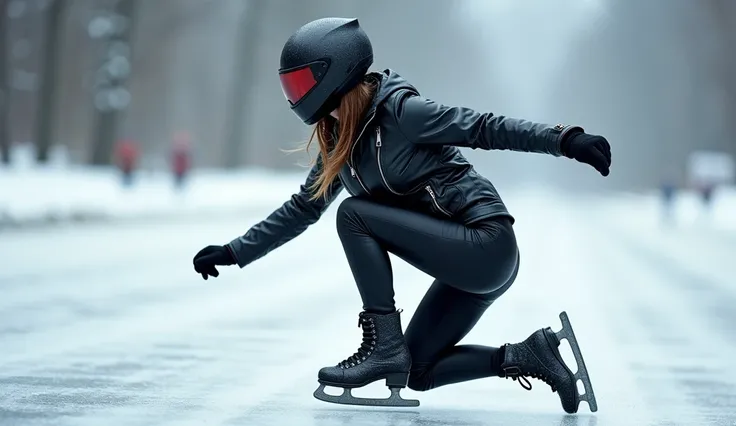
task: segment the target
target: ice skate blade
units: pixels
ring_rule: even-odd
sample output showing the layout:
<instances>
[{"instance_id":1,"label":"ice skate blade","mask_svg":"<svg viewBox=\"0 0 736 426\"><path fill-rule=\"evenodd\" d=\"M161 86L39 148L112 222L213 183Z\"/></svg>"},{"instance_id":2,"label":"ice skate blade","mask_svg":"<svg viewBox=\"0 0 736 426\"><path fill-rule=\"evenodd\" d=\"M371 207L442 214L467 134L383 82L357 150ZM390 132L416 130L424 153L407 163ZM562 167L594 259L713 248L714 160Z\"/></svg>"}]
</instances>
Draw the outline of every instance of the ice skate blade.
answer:
<instances>
[{"instance_id":1,"label":"ice skate blade","mask_svg":"<svg viewBox=\"0 0 736 426\"><path fill-rule=\"evenodd\" d=\"M590 412L596 412L598 409L596 399L587 369L578 343L569 319L566 312L562 311L559 316L562 324L562 328L559 332L555 333L559 340L567 339L569 343L577 364L578 369L575 375L575 380L581 380L585 389L585 393L579 396L579 401L588 401ZM579 408L579 402L576 408L576 413Z\"/></svg>"},{"instance_id":2,"label":"ice skate blade","mask_svg":"<svg viewBox=\"0 0 736 426\"><path fill-rule=\"evenodd\" d=\"M420 405L419 401L400 398L400 388L390 388L391 392L391 396L385 399L373 398L361 398L353 396L350 389L343 387L343 393L338 396L326 394L324 390L327 385L321 384L313 394L316 399L326 402L346 405L369 406L392 407L416 407Z\"/></svg>"}]
</instances>

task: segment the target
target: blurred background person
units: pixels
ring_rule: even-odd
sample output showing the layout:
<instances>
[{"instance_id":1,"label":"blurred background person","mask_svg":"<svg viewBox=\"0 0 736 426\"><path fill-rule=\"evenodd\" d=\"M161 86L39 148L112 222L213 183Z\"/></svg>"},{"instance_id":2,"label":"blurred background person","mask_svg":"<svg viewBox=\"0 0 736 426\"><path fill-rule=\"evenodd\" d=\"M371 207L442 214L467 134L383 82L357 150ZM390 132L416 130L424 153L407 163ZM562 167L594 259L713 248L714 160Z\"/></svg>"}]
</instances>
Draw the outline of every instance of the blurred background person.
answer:
<instances>
[{"instance_id":1,"label":"blurred background person","mask_svg":"<svg viewBox=\"0 0 736 426\"><path fill-rule=\"evenodd\" d=\"M171 168L174 178L175 187L180 190L183 189L185 183L185 179L192 166L191 149L190 135L184 132L179 132L174 135L172 144L171 157Z\"/></svg>"},{"instance_id":2,"label":"blurred background person","mask_svg":"<svg viewBox=\"0 0 736 426\"><path fill-rule=\"evenodd\" d=\"M114 156L118 168L121 174L122 182L123 186L128 187L132 186L133 184L134 173L139 161L139 151L138 146L133 140L127 139L122 139L116 143Z\"/></svg>"}]
</instances>

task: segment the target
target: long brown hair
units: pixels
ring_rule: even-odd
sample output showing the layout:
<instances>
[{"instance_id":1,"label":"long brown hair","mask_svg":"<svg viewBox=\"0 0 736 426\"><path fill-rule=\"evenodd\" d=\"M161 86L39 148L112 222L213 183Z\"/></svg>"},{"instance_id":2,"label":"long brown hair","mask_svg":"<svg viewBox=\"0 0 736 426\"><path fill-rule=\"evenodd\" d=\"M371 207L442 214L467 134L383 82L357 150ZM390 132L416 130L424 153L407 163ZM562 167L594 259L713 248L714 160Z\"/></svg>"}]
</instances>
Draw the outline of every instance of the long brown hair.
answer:
<instances>
[{"instance_id":1,"label":"long brown hair","mask_svg":"<svg viewBox=\"0 0 736 426\"><path fill-rule=\"evenodd\" d=\"M334 132L336 121L332 116L325 117L316 124L305 149L308 150L315 137L318 141L320 154L323 164L322 171L318 178L310 189L313 193L312 198L314 200L326 196L330 185L337 176L341 168L346 164L352 148L359 131L358 127L365 112L371 104L376 87L376 81L367 76L362 82L342 97L338 110L338 116L337 123L339 127L338 140L334 142Z\"/></svg>"}]
</instances>

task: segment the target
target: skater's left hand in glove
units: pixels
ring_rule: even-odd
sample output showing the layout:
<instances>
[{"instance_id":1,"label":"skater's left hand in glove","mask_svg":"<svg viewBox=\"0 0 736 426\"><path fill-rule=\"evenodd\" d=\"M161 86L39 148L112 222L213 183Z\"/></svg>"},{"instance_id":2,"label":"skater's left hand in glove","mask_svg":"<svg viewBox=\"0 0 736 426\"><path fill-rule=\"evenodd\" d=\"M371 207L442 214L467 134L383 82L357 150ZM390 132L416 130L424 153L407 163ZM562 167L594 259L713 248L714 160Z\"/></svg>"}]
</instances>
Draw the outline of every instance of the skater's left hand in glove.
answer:
<instances>
[{"instance_id":1,"label":"skater's left hand in glove","mask_svg":"<svg viewBox=\"0 0 736 426\"><path fill-rule=\"evenodd\" d=\"M600 172L602 176L608 176L610 172L611 160L611 150L609 142L603 136L593 135L578 131L566 136L562 143L562 150L565 156L583 163L590 165Z\"/></svg>"},{"instance_id":2,"label":"skater's left hand in glove","mask_svg":"<svg viewBox=\"0 0 736 426\"><path fill-rule=\"evenodd\" d=\"M236 263L235 259L229 248L226 246L210 245L199 251L195 256L193 260L195 271L202 275L203 279L207 280L209 276L218 277L219 273L215 266L220 265L224 266L233 265Z\"/></svg>"}]
</instances>

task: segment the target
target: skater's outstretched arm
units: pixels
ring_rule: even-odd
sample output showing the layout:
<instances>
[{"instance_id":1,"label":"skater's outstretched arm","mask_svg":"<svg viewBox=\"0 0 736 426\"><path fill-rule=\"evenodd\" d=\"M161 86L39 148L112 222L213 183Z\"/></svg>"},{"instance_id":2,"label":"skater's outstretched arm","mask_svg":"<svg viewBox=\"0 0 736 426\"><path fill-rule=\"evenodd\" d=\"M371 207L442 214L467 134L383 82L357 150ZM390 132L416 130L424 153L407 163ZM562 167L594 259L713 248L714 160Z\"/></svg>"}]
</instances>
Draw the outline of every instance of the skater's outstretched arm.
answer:
<instances>
[{"instance_id":1,"label":"skater's outstretched arm","mask_svg":"<svg viewBox=\"0 0 736 426\"><path fill-rule=\"evenodd\" d=\"M542 153L558 156L564 156L562 142L566 136L575 132L583 132L583 128L576 126L558 125L554 126L521 119L516 119L490 113L481 113L469 108L447 106L409 92L398 104L395 117L401 130L409 141L419 144L439 144L487 150L507 150Z\"/></svg>"},{"instance_id":2,"label":"skater's outstretched arm","mask_svg":"<svg viewBox=\"0 0 736 426\"><path fill-rule=\"evenodd\" d=\"M470 108L446 106L408 91L403 94L403 98L398 100L394 118L400 130L408 140L416 144L447 145L487 150L507 150L548 154L555 156L565 156L590 165L597 169L602 175L607 176L611 162L610 147L607 140L601 136L587 134L581 127L559 124L555 126L488 113L480 113Z\"/></svg>"},{"instance_id":3,"label":"skater's outstretched arm","mask_svg":"<svg viewBox=\"0 0 736 426\"><path fill-rule=\"evenodd\" d=\"M307 177L306 181L293 196L264 220L255 225L243 235L230 242L228 246L238 266L242 267L260 258L296 237L306 230L309 226L318 221L322 214L341 191L343 187L339 179L334 180L326 197L321 197L315 200L311 200L312 193L310 189L318 177L322 167L321 155Z\"/></svg>"}]
</instances>

